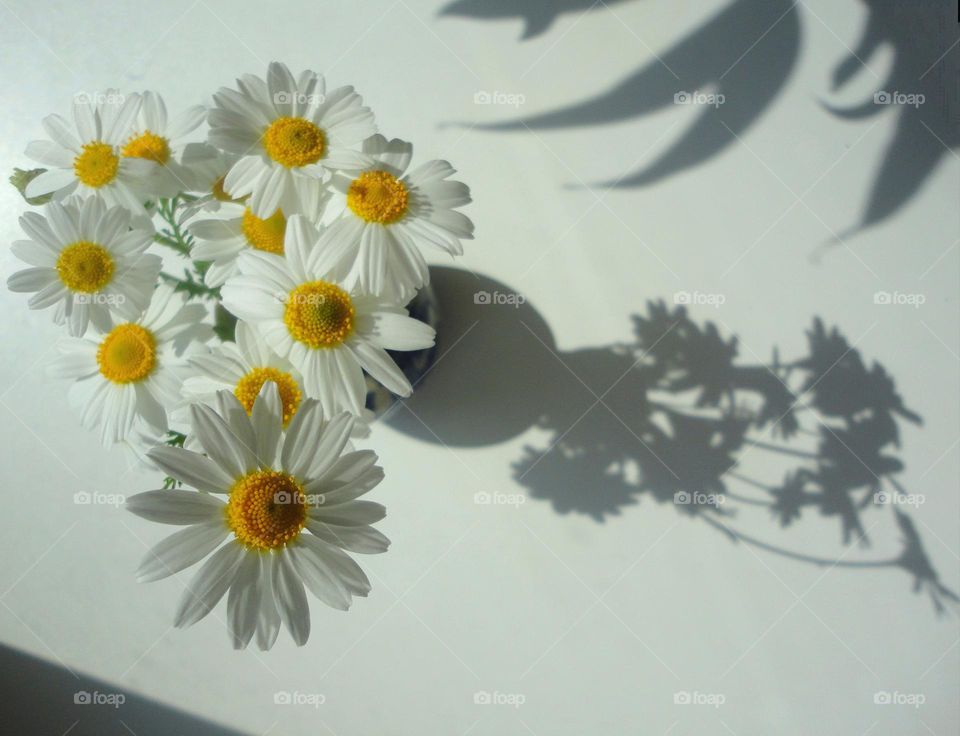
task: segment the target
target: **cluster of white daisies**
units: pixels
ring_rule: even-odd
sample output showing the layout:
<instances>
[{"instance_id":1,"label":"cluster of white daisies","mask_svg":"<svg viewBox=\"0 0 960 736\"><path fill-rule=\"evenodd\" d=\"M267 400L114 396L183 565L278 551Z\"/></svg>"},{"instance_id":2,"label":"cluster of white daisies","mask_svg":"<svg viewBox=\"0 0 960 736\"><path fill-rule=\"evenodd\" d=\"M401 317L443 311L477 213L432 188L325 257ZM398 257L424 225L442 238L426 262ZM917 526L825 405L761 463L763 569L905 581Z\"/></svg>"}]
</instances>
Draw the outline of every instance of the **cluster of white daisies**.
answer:
<instances>
[{"instance_id":1,"label":"cluster of white daisies","mask_svg":"<svg viewBox=\"0 0 960 736\"><path fill-rule=\"evenodd\" d=\"M21 173L20 184L29 203L46 202L42 212L26 212L20 221L27 238L13 243L12 252L29 266L8 278L10 290L30 293L29 308L48 309L67 332L51 374L73 381L70 392L84 426L98 429L104 444L152 445L146 457L170 476L162 488L129 498L128 509L147 520L184 527L152 548L137 571L142 580L157 580L207 559L187 587L174 620L179 627L195 623L227 596L227 623L234 646L272 647L282 622L299 646L309 637L310 620L305 587L324 603L343 610L371 588L366 575L346 552L383 553L390 542L371 525L384 517L383 505L359 499L384 477L375 453L350 444L366 427L366 375L399 396L409 395L412 386L388 352L432 347L435 332L403 308L429 280L422 248L459 255L474 226L457 208L470 202L469 191L446 161L428 161L410 171L412 145L377 135L373 114L351 86L327 90L323 76L307 70L295 78L284 64L271 63L265 79L249 74L213 95L213 106L192 108L172 121L159 94L108 92L74 98L72 124L57 114L42 121L49 140L34 141L25 153L46 168ZM171 256L186 258L181 277L163 270ZM207 142L184 142L207 123ZM151 251L169 247L167 260Z\"/></svg>"}]
</instances>

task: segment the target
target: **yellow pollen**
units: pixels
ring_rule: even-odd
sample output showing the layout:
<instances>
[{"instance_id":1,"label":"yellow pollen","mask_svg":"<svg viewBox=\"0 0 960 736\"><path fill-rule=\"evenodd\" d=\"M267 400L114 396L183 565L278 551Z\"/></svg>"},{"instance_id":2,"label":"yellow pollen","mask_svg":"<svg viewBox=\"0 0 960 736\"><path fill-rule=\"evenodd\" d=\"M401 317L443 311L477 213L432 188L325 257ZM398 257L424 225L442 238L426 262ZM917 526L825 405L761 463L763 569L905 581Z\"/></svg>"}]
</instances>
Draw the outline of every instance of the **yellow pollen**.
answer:
<instances>
[{"instance_id":1,"label":"yellow pollen","mask_svg":"<svg viewBox=\"0 0 960 736\"><path fill-rule=\"evenodd\" d=\"M290 373L282 371L272 367L258 367L251 370L238 381L234 393L249 415L252 411L254 403L264 383L272 380L278 387L282 407L284 428L289 423L299 406L301 399L301 391Z\"/></svg>"},{"instance_id":2,"label":"yellow pollen","mask_svg":"<svg viewBox=\"0 0 960 736\"><path fill-rule=\"evenodd\" d=\"M248 548L263 551L280 548L297 537L305 525L307 517L307 506L303 488L298 481L288 474L271 470L259 470L248 474L237 480L230 490L228 503L225 512L227 525L234 533L238 541Z\"/></svg>"},{"instance_id":3,"label":"yellow pollen","mask_svg":"<svg viewBox=\"0 0 960 736\"><path fill-rule=\"evenodd\" d=\"M345 341L353 331L355 311L351 298L344 290L332 283L321 281L314 281L299 285L289 293L284 315L284 321L292 337L314 349L336 347Z\"/></svg>"},{"instance_id":4,"label":"yellow pollen","mask_svg":"<svg viewBox=\"0 0 960 736\"><path fill-rule=\"evenodd\" d=\"M121 384L137 382L149 376L156 366L156 341L154 335L148 330L134 323L127 323L116 326L100 343L97 353L97 360L101 374L110 381Z\"/></svg>"},{"instance_id":5,"label":"yellow pollen","mask_svg":"<svg viewBox=\"0 0 960 736\"><path fill-rule=\"evenodd\" d=\"M108 251L98 244L88 241L78 241L64 247L56 261L56 269L61 280L72 292L93 293L99 291L111 281L114 271L114 262Z\"/></svg>"},{"instance_id":6,"label":"yellow pollen","mask_svg":"<svg viewBox=\"0 0 960 736\"><path fill-rule=\"evenodd\" d=\"M98 141L94 141L84 145L80 154L74 158L74 170L77 177L83 184L93 188L98 188L110 183L116 177L119 165L119 159L111 145Z\"/></svg>"},{"instance_id":7,"label":"yellow pollen","mask_svg":"<svg viewBox=\"0 0 960 736\"><path fill-rule=\"evenodd\" d=\"M273 121L265 130L262 137L263 144L268 155L276 162L286 167L300 167L315 163L323 157L326 149L326 135L316 124L302 118L290 117L280 117Z\"/></svg>"},{"instance_id":8,"label":"yellow pollen","mask_svg":"<svg viewBox=\"0 0 960 736\"><path fill-rule=\"evenodd\" d=\"M407 214L409 203L409 191L404 183L388 172L378 170L361 173L349 186L347 197L347 205L357 216L369 222L389 224L399 221Z\"/></svg>"},{"instance_id":9,"label":"yellow pollen","mask_svg":"<svg viewBox=\"0 0 960 736\"><path fill-rule=\"evenodd\" d=\"M246 208L242 218L242 230L249 245L256 249L279 255L284 255L284 239L286 223L286 219L281 210L278 210L268 218L262 219L255 216L250 208Z\"/></svg>"},{"instance_id":10,"label":"yellow pollen","mask_svg":"<svg viewBox=\"0 0 960 736\"><path fill-rule=\"evenodd\" d=\"M168 140L164 137L147 130L142 133L131 137L122 149L122 153L126 157L140 158L150 160L160 164L166 164L170 157L170 149Z\"/></svg>"}]
</instances>

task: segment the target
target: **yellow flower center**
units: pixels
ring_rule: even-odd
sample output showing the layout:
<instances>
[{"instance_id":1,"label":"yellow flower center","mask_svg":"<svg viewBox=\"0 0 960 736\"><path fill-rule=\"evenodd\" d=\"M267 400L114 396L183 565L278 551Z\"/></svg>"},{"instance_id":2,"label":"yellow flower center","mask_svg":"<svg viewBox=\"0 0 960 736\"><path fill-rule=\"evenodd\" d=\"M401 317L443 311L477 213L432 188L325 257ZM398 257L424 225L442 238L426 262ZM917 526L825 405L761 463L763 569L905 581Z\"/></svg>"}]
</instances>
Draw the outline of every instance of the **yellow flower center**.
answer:
<instances>
[{"instance_id":1,"label":"yellow flower center","mask_svg":"<svg viewBox=\"0 0 960 736\"><path fill-rule=\"evenodd\" d=\"M301 391L291 374L272 367L259 367L253 369L241 378L235 388L234 393L249 415L252 411L254 403L265 381L273 381L278 387L282 406L283 418L283 426L287 425L297 410L301 400Z\"/></svg>"},{"instance_id":2,"label":"yellow flower center","mask_svg":"<svg viewBox=\"0 0 960 736\"><path fill-rule=\"evenodd\" d=\"M98 141L94 141L84 145L80 154L74 158L74 170L77 177L83 184L93 188L98 188L110 183L116 177L119 166L119 159L111 145Z\"/></svg>"},{"instance_id":3,"label":"yellow flower center","mask_svg":"<svg viewBox=\"0 0 960 736\"><path fill-rule=\"evenodd\" d=\"M264 551L282 547L297 537L305 525L307 517L307 506L303 488L298 481L288 474L271 470L257 470L238 479L230 489L228 502L225 512L227 525L234 533L238 541L248 548Z\"/></svg>"},{"instance_id":4,"label":"yellow flower center","mask_svg":"<svg viewBox=\"0 0 960 736\"><path fill-rule=\"evenodd\" d=\"M337 285L322 281L314 281L299 285L289 293L284 314L284 321L292 337L312 348L330 348L338 346L348 338L353 331L355 310L350 296Z\"/></svg>"},{"instance_id":5,"label":"yellow flower center","mask_svg":"<svg viewBox=\"0 0 960 736\"><path fill-rule=\"evenodd\" d=\"M64 247L56 261L56 268L61 280L71 291L85 293L97 292L109 283L114 273L114 262L108 251L98 244L88 241L78 241Z\"/></svg>"},{"instance_id":6,"label":"yellow flower center","mask_svg":"<svg viewBox=\"0 0 960 736\"><path fill-rule=\"evenodd\" d=\"M164 137L147 130L142 133L131 137L122 150L123 156L128 157L147 159L160 164L166 164L170 157L170 149L168 140Z\"/></svg>"},{"instance_id":7,"label":"yellow flower center","mask_svg":"<svg viewBox=\"0 0 960 736\"><path fill-rule=\"evenodd\" d=\"M136 382L145 379L156 367L156 341L154 335L148 330L134 323L126 323L117 326L108 334L100 344L97 353L97 360L101 374L110 381L121 384Z\"/></svg>"},{"instance_id":8,"label":"yellow flower center","mask_svg":"<svg viewBox=\"0 0 960 736\"><path fill-rule=\"evenodd\" d=\"M268 218L262 219L254 215L250 208L246 208L242 218L242 230L249 245L256 249L279 255L284 255L284 239L286 223L286 219L281 210L278 210Z\"/></svg>"},{"instance_id":9,"label":"yellow flower center","mask_svg":"<svg viewBox=\"0 0 960 736\"><path fill-rule=\"evenodd\" d=\"M302 118L290 117L280 117L273 121L265 130L262 137L263 144L268 155L276 162L286 167L300 167L315 163L323 157L326 147L326 135L316 124Z\"/></svg>"},{"instance_id":10,"label":"yellow flower center","mask_svg":"<svg viewBox=\"0 0 960 736\"><path fill-rule=\"evenodd\" d=\"M388 172L379 170L363 172L350 184L347 196L347 205L359 217L369 222L389 224L399 221L407 214L409 203L409 191L404 183Z\"/></svg>"}]
</instances>

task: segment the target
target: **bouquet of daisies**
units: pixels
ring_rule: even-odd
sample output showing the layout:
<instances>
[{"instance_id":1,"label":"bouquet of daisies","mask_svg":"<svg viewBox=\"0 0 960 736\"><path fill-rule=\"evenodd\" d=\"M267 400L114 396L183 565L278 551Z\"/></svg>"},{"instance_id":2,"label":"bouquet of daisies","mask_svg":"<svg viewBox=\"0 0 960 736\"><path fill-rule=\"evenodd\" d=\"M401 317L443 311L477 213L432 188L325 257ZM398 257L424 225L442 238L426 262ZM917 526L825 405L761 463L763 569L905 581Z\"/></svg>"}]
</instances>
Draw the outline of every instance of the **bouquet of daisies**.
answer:
<instances>
[{"instance_id":1,"label":"bouquet of daisies","mask_svg":"<svg viewBox=\"0 0 960 736\"><path fill-rule=\"evenodd\" d=\"M271 63L265 79L249 74L213 94L213 106L196 106L171 119L158 93L77 95L70 120L53 113L42 122L49 139L30 143L25 153L44 168L16 172L12 180L29 203L43 208L19 219L26 238L13 243L12 252L28 266L7 280L12 291L29 293L28 307L49 312L66 333L49 373L72 382L70 396L83 426L98 431L103 443L145 448L148 460L168 476L162 488L128 498L128 510L148 520L182 527L151 549L137 571L140 580L155 581L201 562L175 613L176 626L195 624L227 596L227 623L234 647L271 648L283 623L298 646L308 641L310 618L305 589L329 606L344 610L371 589L367 576L348 553L383 553L390 541L372 526L386 515L383 505L360 499L384 478L373 450L355 450L351 439L364 435L370 415L365 406L370 381L399 396L410 395L411 384L390 353L428 349L434 343L434 328L410 316L405 307L429 281L424 248L459 255L474 226L457 208L470 202L469 190L446 161L434 160L412 167L412 144L377 134L373 114L351 86L328 90L323 76L308 70L294 77L283 63ZM184 142L206 123L207 142Z\"/></svg>"}]
</instances>

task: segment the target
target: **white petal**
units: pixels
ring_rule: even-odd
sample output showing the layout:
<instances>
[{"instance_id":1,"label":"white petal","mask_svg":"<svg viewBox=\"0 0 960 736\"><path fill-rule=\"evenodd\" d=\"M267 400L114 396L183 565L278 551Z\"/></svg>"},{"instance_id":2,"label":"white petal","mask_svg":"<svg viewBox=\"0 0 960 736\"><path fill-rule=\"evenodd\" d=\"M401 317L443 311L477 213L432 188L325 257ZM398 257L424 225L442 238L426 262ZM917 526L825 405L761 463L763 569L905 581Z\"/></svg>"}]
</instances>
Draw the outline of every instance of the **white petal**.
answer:
<instances>
[{"instance_id":1,"label":"white petal","mask_svg":"<svg viewBox=\"0 0 960 736\"><path fill-rule=\"evenodd\" d=\"M212 524L200 524L189 526L163 539L146 554L137 571L138 582L151 582L165 578L198 562L215 550L227 536L228 530L222 522Z\"/></svg>"},{"instance_id":2,"label":"white petal","mask_svg":"<svg viewBox=\"0 0 960 736\"><path fill-rule=\"evenodd\" d=\"M167 524L180 525L200 524L219 520L224 508L224 502L209 494L183 490L155 490L134 495L126 500L126 508L136 515L151 521Z\"/></svg>"},{"instance_id":3,"label":"white petal","mask_svg":"<svg viewBox=\"0 0 960 736\"><path fill-rule=\"evenodd\" d=\"M284 470L296 476L304 477L310 466L311 454L320 439L324 426L324 418L321 406L316 400L307 399L301 405L288 426L285 436L281 454L281 465Z\"/></svg>"},{"instance_id":4,"label":"white petal","mask_svg":"<svg viewBox=\"0 0 960 736\"><path fill-rule=\"evenodd\" d=\"M292 556L285 551L281 551L274 567L273 589L281 619L297 645L301 646L305 644L309 637L310 627L309 607L304 590L303 582L293 566Z\"/></svg>"},{"instance_id":5,"label":"white petal","mask_svg":"<svg viewBox=\"0 0 960 736\"><path fill-rule=\"evenodd\" d=\"M148 457L156 463L164 472L188 485L200 490L215 493L227 493L234 482L235 476L228 475L218 464L209 458L182 448L159 444L148 452Z\"/></svg>"},{"instance_id":6,"label":"white petal","mask_svg":"<svg viewBox=\"0 0 960 736\"><path fill-rule=\"evenodd\" d=\"M37 292L51 284L57 282L59 277L54 269L47 267L35 267L16 272L9 277L7 281L7 285L10 290L14 292Z\"/></svg>"},{"instance_id":7,"label":"white petal","mask_svg":"<svg viewBox=\"0 0 960 736\"><path fill-rule=\"evenodd\" d=\"M261 582L265 592L261 597L260 608L256 630L256 639L258 648L262 651L269 650L276 641L281 625L281 618L277 608L273 591L273 580L278 559L278 555L274 554L262 561L261 572Z\"/></svg>"},{"instance_id":8,"label":"white petal","mask_svg":"<svg viewBox=\"0 0 960 736\"><path fill-rule=\"evenodd\" d=\"M390 391L400 396L409 396L412 391L410 383L393 360L383 349L362 340L356 340L346 343L367 372Z\"/></svg>"},{"instance_id":9,"label":"white petal","mask_svg":"<svg viewBox=\"0 0 960 736\"><path fill-rule=\"evenodd\" d=\"M377 554L386 552L390 544L390 540L380 532L372 527L368 526L349 527L333 526L318 520L310 519L307 524L308 530L319 538L331 544L349 551L362 554Z\"/></svg>"},{"instance_id":10,"label":"white petal","mask_svg":"<svg viewBox=\"0 0 960 736\"><path fill-rule=\"evenodd\" d=\"M282 421L283 409L277 385L272 381L267 381L263 385L254 403L250 418L256 441L256 451L262 466L272 467L275 461L282 430Z\"/></svg>"},{"instance_id":11,"label":"white petal","mask_svg":"<svg viewBox=\"0 0 960 736\"><path fill-rule=\"evenodd\" d=\"M239 478L255 467L256 463L252 448L245 447L233 433L226 421L207 406L194 404L190 408L193 429L207 454L231 478Z\"/></svg>"},{"instance_id":12,"label":"white petal","mask_svg":"<svg viewBox=\"0 0 960 736\"><path fill-rule=\"evenodd\" d=\"M172 121L167 131L167 135L170 140L176 140L188 134L197 128L203 123L207 116L207 108L201 105L196 105L188 108Z\"/></svg>"},{"instance_id":13,"label":"white petal","mask_svg":"<svg viewBox=\"0 0 960 736\"><path fill-rule=\"evenodd\" d=\"M353 595L366 596L371 588L369 580L357 563L340 549L329 544L310 534L300 534L296 548L299 552L298 561L312 560L315 567L322 567ZM304 574L304 582L309 584L308 579Z\"/></svg>"},{"instance_id":14,"label":"white petal","mask_svg":"<svg viewBox=\"0 0 960 736\"><path fill-rule=\"evenodd\" d=\"M258 218L268 218L275 213L284 194L286 187L288 173L285 167L278 165L274 165L267 176L262 179L252 194L249 204L250 208Z\"/></svg>"},{"instance_id":15,"label":"white petal","mask_svg":"<svg viewBox=\"0 0 960 736\"><path fill-rule=\"evenodd\" d=\"M77 183L72 169L51 169L41 174L29 182L25 190L26 197L35 197L54 192Z\"/></svg>"},{"instance_id":16,"label":"white petal","mask_svg":"<svg viewBox=\"0 0 960 736\"><path fill-rule=\"evenodd\" d=\"M429 325L408 316L391 312L374 312L374 330L369 336L371 340L384 349L404 351L421 349L433 346L435 341L435 330Z\"/></svg>"},{"instance_id":17,"label":"white petal","mask_svg":"<svg viewBox=\"0 0 960 736\"><path fill-rule=\"evenodd\" d=\"M261 591L260 584L261 555L256 553L246 553L239 567L228 595L228 629L235 649L242 649L246 647L255 632L259 612Z\"/></svg>"},{"instance_id":18,"label":"white petal","mask_svg":"<svg viewBox=\"0 0 960 736\"><path fill-rule=\"evenodd\" d=\"M291 557L297 572L311 593L325 604L338 610L348 610L351 602L350 592L345 584L333 571L333 566L326 561L324 556L327 549L334 549L317 539L302 533L296 543L286 547L284 552ZM320 543L323 547L317 548L314 543Z\"/></svg>"},{"instance_id":19,"label":"white petal","mask_svg":"<svg viewBox=\"0 0 960 736\"><path fill-rule=\"evenodd\" d=\"M325 506L312 507L309 512L311 518L330 524L347 527L373 524L383 519L386 515L386 510L383 505L375 502L360 500L355 500L329 507Z\"/></svg>"},{"instance_id":20,"label":"white petal","mask_svg":"<svg viewBox=\"0 0 960 736\"><path fill-rule=\"evenodd\" d=\"M216 409L218 414L225 419L233 437L237 440L238 444L246 450L246 470L250 471L256 468L257 464L256 450L257 442L254 434L249 415L234 393L228 390L221 390L216 393Z\"/></svg>"},{"instance_id":21,"label":"white petal","mask_svg":"<svg viewBox=\"0 0 960 736\"><path fill-rule=\"evenodd\" d=\"M384 470L375 464L377 458L376 454L369 450L345 454L341 457L323 478L311 481L304 487L308 495L321 495L324 499L324 505L329 506L353 500L367 493L384 479Z\"/></svg>"},{"instance_id":22,"label":"white petal","mask_svg":"<svg viewBox=\"0 0 960 736\"><path fill-rule=\"evenodd\" d=\"M201 568L188 585L180 601L173 625L179 628L189 626L205 617L216 605L233 583L238 567L246 555L243 547L236 543L229 543L217 551Z\"/></svg>"},{"instance_id":23,"label":"white petal","mask_svg":"<svg viewBox=\"0 0 960 736\"><path fill-rule=\"evenodd\" d=\"M70 151L55 142L42 140L29 142L24 154L29 158L42 164L59 168L68 169L72 168L73 164L74 154Z\"/></svg>"},{"instance_id":24,"label":"white petal","mask_svg":"<svg viewBox=\"0 0 960 736\"><path fill-rule=\"evenodd\" d=\"M350 439L354 424L354 416L347 412L341 412L330 419L323 429L322 434L319 438L313 438L312 445L304 443L300 448L295 448L293 453L299 453L299 457L295 458L294 467L306 466L303 475L309 478L324 476L341 456L344 448ZM299 440L304 440L302 431Z\"/></svg>"},{"instance_id":25,"label":"white petal","mask_svg":"<svg viewBox=\"0 0 960 736\"><path fill-rule=\"evenodd\" d=\"M64 148L75 153L79 153L81 146L77 138L71 125L61 116L56 114L52 114L44 118L42 122L43 127L52 140Z\"/></svg>"}]
</instances>

